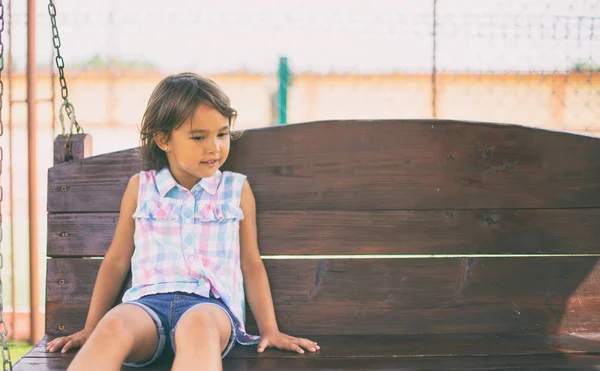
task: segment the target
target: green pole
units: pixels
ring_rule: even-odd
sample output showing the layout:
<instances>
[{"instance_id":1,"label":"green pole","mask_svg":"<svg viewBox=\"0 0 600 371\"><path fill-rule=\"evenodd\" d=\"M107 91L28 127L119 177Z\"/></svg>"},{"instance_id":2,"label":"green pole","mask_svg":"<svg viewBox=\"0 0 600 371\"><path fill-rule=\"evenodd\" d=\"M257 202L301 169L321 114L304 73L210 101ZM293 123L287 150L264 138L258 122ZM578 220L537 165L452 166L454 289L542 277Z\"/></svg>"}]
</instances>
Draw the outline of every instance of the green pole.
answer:
<instances>
[{"instance_id":1,"label":"green pole","mask_svg":"<svg viewBox=\"0 0 600 371\"><path fill-rule=\"evenodd\" d=\"M280 57L279 60L278 73L279 85L278 96L279 118L279 124L287 124L287 96L289 84L290 70L289 71L288 61L287 57Z\"/></svg>"}]
</instances>

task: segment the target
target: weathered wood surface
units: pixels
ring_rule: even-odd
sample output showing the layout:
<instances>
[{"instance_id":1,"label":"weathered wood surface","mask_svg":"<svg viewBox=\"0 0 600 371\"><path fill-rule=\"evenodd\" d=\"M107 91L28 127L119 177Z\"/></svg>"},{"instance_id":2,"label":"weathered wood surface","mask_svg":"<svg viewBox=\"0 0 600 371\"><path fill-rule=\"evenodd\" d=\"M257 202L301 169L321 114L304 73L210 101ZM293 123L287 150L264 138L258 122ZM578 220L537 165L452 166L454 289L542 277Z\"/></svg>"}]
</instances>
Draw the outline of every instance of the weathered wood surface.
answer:
<instances>
[{"instance_id":1,"label":"weathered wood surface","mask_svg":"<svg viewBox=\"0 0 600 371\"><path fill-rule=\"evenodd\" d=\"M92 156L92 137L88 134L74 134L70 137L69 144L71 148L70 153L67 149L67 138L61 135L57 136L54 141L54 165L56 165L75 160L80 160ZM70 155L70 158L66 157Z\"/></svg>"},{"instance_id":2,"label":"weathered wood surface","mask_svg":"<svg viewBox=\"0 0 600 371\"><path fill-rule=\"evenodd\" d=\"M258 211L257 218L259 245L263 255L285 254L518 254L583 254L600 253L600 209L545 209L541 210L408 210L386 211ZM111 242L118 217L117 213L61 213L48 215L48 256L103 256Z\"/></svg>"},{"instance_id":3,"label":"weathered wood surface","mask_svg":"<svg viewBox=\"0 0 600 371\"><path fill-rule=\"evenodd\" d=\"M317 122L247 130L241 138L233 142L231 154L225 168L244 173L248 176L262 210L347 210L553 208L600 207L600 141L594 138L518 126L430 120L383 120L379 121L351 121ZM126 150L57 166L49 170L48 212L114 212L119 210L119 204L128 179L142 168L136 150Z\"/></svg>"},{"instance_id":4,"label":"weathered wood surface","mask_svg":"<svg viewBox=\"0 0 600 371\"><path fill-rule=\"evenodd\" d=\"M278 370L312 369L327 370L356 369L414 370L427 369L455 369L459 370L488 369L561 369L584 370L600 365L600 344L597 336L582 338L566 335L535 336L511 335L504 336L476 335L416 335L414 336L322 336L313 338L321 345L321 350L315 354L298 355L294 353L271 349L262 354L257 354L255 346L236 346L224 361L224 370L257 370L261 369ZM66 354L45 353L46 337L16 366L16 371L34 370L45 367L50 370L64 370L77 351L72 351ZM168 361L146 368L150 370L168 370L170 365ZM560 350L566 343L571 349L565 352Z\"/></svg>"},{"instance_id":5,"label":"weathered wood surface","mask_svg":"<svg viewBox=\"0 0 600 371\"><path fill-rule=\"evenodd\" d=\"M600 353L600 334L585 336L576 336L560 334L553 335L489 334L452 334L448 335L332 335L311 336L311 339L319 343L321 350L315 354L306 354L310 357L406 357L459 355L470 356L514 355L559 354L584 353ZM255 346L242 346L238 344L227 357L232 358L305 358L306 356L291 352L274 349L269 349L263 355L257 355ZM63 358L76 352L70 352L66 354L46 352L45 345L50 337L46 337L32 349L28 356L42 358Z\"/></svg>"},{"instance_id":6,"label":"weathered wood surface","mask_svg":"<svg viewBox=\"0 0 600 371\"><path fill-rule=\"evenodd\" d=\"M279 325L282 330L301 335L420 334L450 334L461 333L482 334L531 333L535 334L600 332L600 294L597 289L600 282L600 270L597 257L530 257L526 258L451 258L295 260L264 260L270 280ZM46 308L46 332L52 336L78 331L84 324L100 260L90 259L55 258L48 261ZM256 325L249 310L247 324L250 331L256 331Z\"/></svg>"},{"instance_id":7,"label":"weathered wood surface","mask_svg":"<svg viewBox=\"0 0 600 371\"><path fill-rule=\"evenodd\" d=\"M89 211L99 212L106 211L114 212L119 210L123 193L131 176L142 169L142 164L137 149L131 149L98 156L91 157L86 159L58 165L48 170L48 203L47 208L48 212L74 211L72 212Z\"/></svg>"},{"instance_id":8,"label":"weathered wood surface","mask_svg":"<svg viewBox=\"0 0 600 371\"><path fill-rule=\"evenodd\" d=\"M263 358L243 359L225 359L223 363L223 371L238 371L254 370L283 371L312 370L325 371L357 370L408 371L433 370L459 370L464 371L487 370L520 370L524 371L541 370L559 370L590 371L599 369L600 361L600 356L594 355L537 355L533 356L513 356L467 357L456 356L440 357L386 358L318 358L310 357L294 359ZM66 370L71 358L58 359L54 358L28 358L22 360L13 370L18 371L33 371L46 370L53 371ZM144 371L170 371L170 363L145 367ZM122 371L140 370L135 368L121 367Z\"/></svg>"},{"instance_id":9,"label":"weathered wood surface","mask_svg":"<svg viewBox=\"0 0 600 371\"><path fill-rule=\"evenodd\" d=\"M600 228L600 143L598 139L517 126L430 120L318 122L250 130L232 144L232 153L224 168L247 174L257 199L259 240L263 255L298 254L491 254L599 254ZM583 370L600 368L600 272L597 256L501 257L265 260L281 330L314 338L323 346L319 354L300 355L274 350L258 356L254 347L237 347L225 361L225 370L346 370L499 369L522 370L540 369ZM76 257L104 255L113 234L122 195L129 178L143 168L136 150L131 149L55 166L49 171L48 226L47 333L52 337L78 331L84 324L100 260ZM15 370L65 370L74 354L44 354L45 340L20 362ZM256 334L256 324L248 309L247 329ZM169 363L147 368L151 370L169 369Z\"/></svg>"}]
</instances>

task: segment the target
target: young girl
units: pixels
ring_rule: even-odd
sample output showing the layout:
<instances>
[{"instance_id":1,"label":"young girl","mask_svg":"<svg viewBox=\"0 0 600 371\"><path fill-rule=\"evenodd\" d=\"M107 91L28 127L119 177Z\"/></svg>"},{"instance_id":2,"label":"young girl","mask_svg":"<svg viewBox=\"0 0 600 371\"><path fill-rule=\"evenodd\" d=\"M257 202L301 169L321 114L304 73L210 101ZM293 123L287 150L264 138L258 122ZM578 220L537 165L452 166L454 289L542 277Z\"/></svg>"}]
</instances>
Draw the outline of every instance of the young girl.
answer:
<instances>
[{"instance_id":1,"label":"young girl","mask_svg":"<svg viewBox=\"0 0 600 371\"><path fill-rule=\"evenodd\" d=\"M186 73L167 77L161 81L152 94L143 118L141 153L147 170L133 176L125 191L113 240L100 267L84 329L70 336L56 338L48 343L48 352L65 351L82 346L68 370L120 370L122 365L142 367L164 357L174 357L173 370L220 370L221 360L235 344L258 344L258 353L272 347L304 353L304 349L314 352L320 347L309 339L292 337L278 331L267 275L257 245L255 200L250 185L243 174L218 170L227 159L230 147L230 131L237 112L230 107L229 99L213 81L191 73ZM259 329L260 337L245 333L245 293ZM132 287L124 294L122 303L111 309L130 267L132 272Z\"/></svg>"}]
</instances>

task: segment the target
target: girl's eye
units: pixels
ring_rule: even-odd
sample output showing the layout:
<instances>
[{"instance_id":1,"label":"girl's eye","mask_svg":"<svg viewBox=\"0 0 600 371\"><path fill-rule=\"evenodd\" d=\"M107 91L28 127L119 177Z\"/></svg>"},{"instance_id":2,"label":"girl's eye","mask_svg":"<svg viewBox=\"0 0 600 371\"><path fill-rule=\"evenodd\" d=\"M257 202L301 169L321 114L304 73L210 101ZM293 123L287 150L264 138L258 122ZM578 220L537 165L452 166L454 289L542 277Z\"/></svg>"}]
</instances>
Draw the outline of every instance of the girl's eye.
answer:
<instances>
[{"instance_id":1,"label":"girl's eye","mask_svg":"<svg viewBox=\"0 0 600 371\"><path fill-rule=\"evenodd\" d=\"M194 136L190 139L197 141L199 141L205 139L205 137L203 136ZM218 134L218 137L224 137L230 134L227 132L223 132Z\"/></svg>"}]
</instances>

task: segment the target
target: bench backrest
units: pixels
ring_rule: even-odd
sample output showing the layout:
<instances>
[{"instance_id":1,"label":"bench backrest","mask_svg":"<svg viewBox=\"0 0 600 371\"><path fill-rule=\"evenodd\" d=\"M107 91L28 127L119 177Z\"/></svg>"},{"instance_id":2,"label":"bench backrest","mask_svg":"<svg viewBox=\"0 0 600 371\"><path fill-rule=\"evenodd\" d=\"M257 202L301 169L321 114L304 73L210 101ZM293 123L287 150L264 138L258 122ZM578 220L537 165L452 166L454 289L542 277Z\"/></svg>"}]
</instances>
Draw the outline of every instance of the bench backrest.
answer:
<instances>
[{"instance_id":1,"label":"bench backrest","mask_svg":"<svg viewBox=\"0 0 600 371\"><path fill-rule=\"evenodd\" d=\"M232 144L231 154L225 168L247 174L257 198L259 242L271 283L280 329L299 335L352 334L549 333L598 332L600 270L596 266L600 249L600 139L517 126L448 121L414 120L307 122L305 123L250 130ZM49 170L48 201L47 333L54 335L73 332L83 327L99 263L112 238L123 191L130 176L142 169L136 150L132 149L57 165ZM249 312L248 327L255 330L255 323Z\"/></svg>"}]
</instances>

